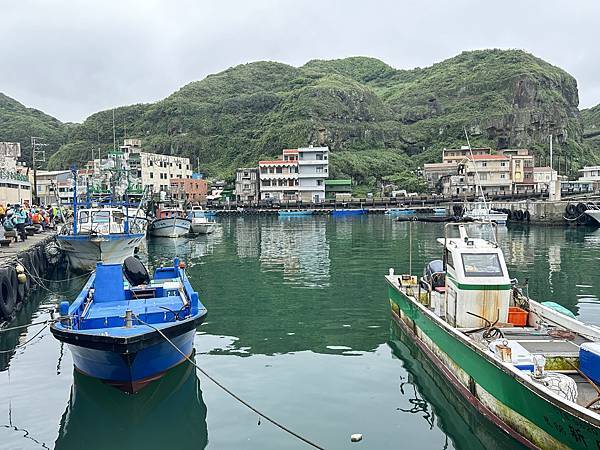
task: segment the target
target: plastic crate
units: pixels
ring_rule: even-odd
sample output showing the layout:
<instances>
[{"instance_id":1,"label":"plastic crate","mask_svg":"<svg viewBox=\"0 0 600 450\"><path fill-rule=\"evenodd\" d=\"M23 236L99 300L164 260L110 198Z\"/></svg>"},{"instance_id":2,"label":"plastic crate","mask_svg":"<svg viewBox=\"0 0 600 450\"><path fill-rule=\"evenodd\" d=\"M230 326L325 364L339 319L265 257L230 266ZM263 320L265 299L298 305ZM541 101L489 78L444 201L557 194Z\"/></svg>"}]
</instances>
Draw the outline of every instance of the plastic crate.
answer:
<instances>
[{"instance_id":1,"label":"plastic crate","mask_svg":"<svg viewBox=\"0 0 600 450\"><path fill-rule=\"evenodd\" d=\"M518 307L509 307L508 319L508 323L512 324L512 325L521 327L526 326L528 317L528 312Z\"/></svg>"}]
</instances>

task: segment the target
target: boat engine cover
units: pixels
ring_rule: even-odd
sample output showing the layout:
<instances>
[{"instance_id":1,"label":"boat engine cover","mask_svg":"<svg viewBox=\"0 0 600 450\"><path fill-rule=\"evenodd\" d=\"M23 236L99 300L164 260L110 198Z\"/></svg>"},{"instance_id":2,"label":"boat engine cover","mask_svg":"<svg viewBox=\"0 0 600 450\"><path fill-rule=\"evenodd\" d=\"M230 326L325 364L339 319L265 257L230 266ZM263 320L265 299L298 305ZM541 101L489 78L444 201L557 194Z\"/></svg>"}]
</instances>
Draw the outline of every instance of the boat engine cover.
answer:
<instances>
[{"instance_id":1,"label":"boat engine cover","mask_svg":"<svg viewBox=\"0 0 600 450\"><path fill-rule=\"evenodd\" d=\"M140 260L132 256L125 258L123 265L123 273L125 277L128 281L132 287L150 283L150 277L148 272L146 268Z\"/></svg>"}]
</instances>

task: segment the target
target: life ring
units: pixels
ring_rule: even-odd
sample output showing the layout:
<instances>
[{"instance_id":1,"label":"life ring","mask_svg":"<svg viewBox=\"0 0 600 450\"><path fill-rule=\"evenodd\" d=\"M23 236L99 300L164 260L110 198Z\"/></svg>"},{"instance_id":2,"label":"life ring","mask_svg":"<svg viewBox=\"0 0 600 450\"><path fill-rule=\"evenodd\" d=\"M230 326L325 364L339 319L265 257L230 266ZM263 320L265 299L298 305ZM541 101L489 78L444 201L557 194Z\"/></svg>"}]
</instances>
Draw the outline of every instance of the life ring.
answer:
<instances>
[{"instance_id":1,"label":"life ring","mask_svg":"<svg viewBox=\"0 0 600 450\"><path fill-rule=\"evenodd\" d=\"M584 214L588 207L585 203L578 203L576 207L576 211L578 214L579 215Z\"/></svg>"},{"instance_id":2,"label":"life ring","mask_svg":"<svg viewBox=\"0 0 600 450\"><path fill-rule=\"evenodd\" d=\"M13 314L16 302L16 291L13 287L11 281L10 269L5 267L0 268L0 312L5 320L10 320Z\"/></svg>"}]
</instances>

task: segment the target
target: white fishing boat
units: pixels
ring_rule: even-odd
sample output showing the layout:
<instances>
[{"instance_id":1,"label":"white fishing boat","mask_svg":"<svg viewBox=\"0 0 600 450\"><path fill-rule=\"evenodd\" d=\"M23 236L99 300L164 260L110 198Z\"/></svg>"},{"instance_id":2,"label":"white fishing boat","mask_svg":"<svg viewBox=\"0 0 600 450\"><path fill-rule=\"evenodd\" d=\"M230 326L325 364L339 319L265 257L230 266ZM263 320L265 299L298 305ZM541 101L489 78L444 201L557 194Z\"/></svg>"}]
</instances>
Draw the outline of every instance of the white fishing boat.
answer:
<instances>
[{"instance_id":1,"label":"white fishing boat","mask_svg":"<svg viewBox=\"0 0 600 450\"><path fill-rule=\"evenodd\" d=\"M180 237L189 233L191 228L192 221L186 215L183 209L175 207L165 207L167 208L157 209L156 218L150 223L149 230L150 235L158 237L168 237L175 238Z\"/></svg>"},{"instance_id":2,"label":"white fishing boat","mask_svg":"<svg viewBox=\"0 0 600 450\"><path fill-rule=\"evenodd\" d=\"M397 276L391 268L387 277L392 318L405 335L412 339L458 392L468 400L483 416L524 445L531 448L563 448L586 449L600 442L600 415L596 406L600 401L600 328L577 320L571 311L553 302L536 302L529 297L528 289L522 289L510 275L495 233L492 239L474 238L467 233L467 224L447 224L444 237L439 239L443 259L429 262L420 280L411 273L411 263ZM480 230L497 226L488 222L472 224ZM458 233L450 232L458 227Z\"/></svg>"},{"instance_id":3,"label":"white fishing boat","mask_svg":"<svg viewBox=\"0 0 600 450\"><path fill-rule=\"evenodd\" d=\"M596 224L600 224L600 209L599 209L593 208L595 209L589 209L585 210L585 214L589 216L594 220Z\"/></svg>"},{"instance_id":4,"label":"white fishing boat","mask_svg":"<svg viewBox=\"0 0 600 450\"><path fill-rule=\"evenodd\" d=\"M212 233L217 225L215 221L210 219L206 216L205 212L201 206L193 206L191 210L188 213L188 217L191 221L191 232L197 234L208 234Z\"/></svg>"},{"instance_id":5,"label":"white fishing boat","mask_svg":"<svg viewBox=\"0 0 600 450\"><path fill-rule=\"evenodd\" d=\"M145 236L145 220L124 213L122 207L95 207L78 209L75 204L74 218L73 223L65 225L57 237L57 243L65 253L72 269L76 271L90 271L94 269L98 261L107 264L122 264L126 258L133 255L136 249Z\"/></svg>"},{"instance_id":6,"label":"white fishing boat","mask_svg":"<svg viewBox=\"0 0 600 450\"><path fill-rule=\"evenodd\" d=\"M465 210L463 214L464 218L477 221L488 222L493 222L499 224L506 224L508 218L508 214L504 213L494 210L487 206L486 202L478 202L471 204L466 204Z\"/></svg>"}]
</instances>

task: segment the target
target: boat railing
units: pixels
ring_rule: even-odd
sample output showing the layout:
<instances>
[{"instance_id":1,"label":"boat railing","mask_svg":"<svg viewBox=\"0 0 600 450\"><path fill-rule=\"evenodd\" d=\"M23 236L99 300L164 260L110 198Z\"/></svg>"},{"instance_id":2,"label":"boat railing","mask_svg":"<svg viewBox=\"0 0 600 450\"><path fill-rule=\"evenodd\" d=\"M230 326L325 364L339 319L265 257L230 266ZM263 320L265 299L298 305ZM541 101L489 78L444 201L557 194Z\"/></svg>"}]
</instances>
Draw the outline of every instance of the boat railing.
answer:
<instances>
[{"instance_id":1,"label":"boat railing","mask_svg":"<svg viewBox=\"0 0 600 450\"><path fill-rule=\"evenodd\" d=\"M87 235L90 234L94 235L101 234L138 234L144 232L143 222L147 220L140 217L127 217L124 213L115 218L114 211L103 210L89 211L79 211L77 234ZM65 224L61 230L60 235L70 235L75 234L73 225ZM101 221L97 220L100 214L106 214L106 220L103 216ZM82 218L83 214L87 212L87 216L83 222ZM128 223L128 227L125 227L125 223Z\"/></svg>"},{"instance_id":2,"label":"boat railing","mask_svg":"<svg viewBox=\"0 0 600 450\"><path fill-rule=\"evenodd\" d=\"M497 223L490 221L475 221L467 223L470 225L486 225L491 227L493 231L494 241L494 245L497 245L498 239L497 234L497 230L498 226ZM457 222L450 222L445 224L444 229L444 248L446 248L449 237L449 229L453 227L460 228L465 226L465 223Z\"/></svg>"}]
</instances>

